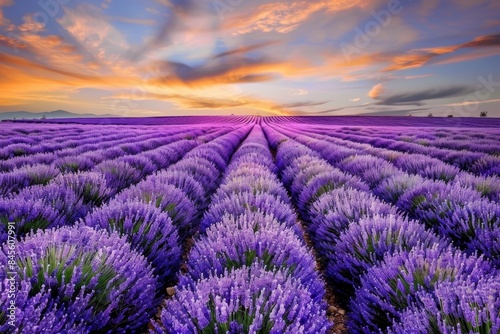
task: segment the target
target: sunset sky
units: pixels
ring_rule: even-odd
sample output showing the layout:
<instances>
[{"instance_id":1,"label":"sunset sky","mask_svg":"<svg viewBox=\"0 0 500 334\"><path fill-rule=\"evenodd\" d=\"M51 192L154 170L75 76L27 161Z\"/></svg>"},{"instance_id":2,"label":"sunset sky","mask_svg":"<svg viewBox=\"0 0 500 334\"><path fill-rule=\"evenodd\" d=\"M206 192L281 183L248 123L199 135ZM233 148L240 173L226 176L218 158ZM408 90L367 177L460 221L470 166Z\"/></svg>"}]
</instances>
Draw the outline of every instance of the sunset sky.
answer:
<instances>
[{"instance_id":1,"label":"sunset sky","mask_svg":"<svg viewBox=\"0 0 500 334\"><path fill-rule=\"evenodd\" d=\"M483 110L490 116L500 117L500 0L443 0L439 1L381 0L268 1L262 0L152 0L146 1L88 0L0 0L0 112L21 111L41 112L62 109L77 113L111 114L123 116L146 116L212 114L305 115L426 115L431 112L435 115L476 116Z\"/></svg>"}]
</instances>

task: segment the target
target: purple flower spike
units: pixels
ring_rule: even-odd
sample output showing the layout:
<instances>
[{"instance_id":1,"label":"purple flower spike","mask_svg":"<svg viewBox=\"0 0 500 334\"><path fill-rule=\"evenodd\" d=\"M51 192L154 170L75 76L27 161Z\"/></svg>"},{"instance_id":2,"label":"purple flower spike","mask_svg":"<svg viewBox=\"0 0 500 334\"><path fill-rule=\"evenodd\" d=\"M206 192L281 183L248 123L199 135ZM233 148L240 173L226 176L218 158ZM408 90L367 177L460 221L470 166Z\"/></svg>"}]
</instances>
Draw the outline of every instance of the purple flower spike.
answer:
<instances>
[{"instance_id":1,"label":"purple flower spike","mask_svg":"<svg viewBox=\"0 0 500 334\"><path fill-rule=\"evenodd\" d=\"M396 215L397 211L395 207L382 202L369 193L343 187L328 192L321 196L311 207L309 216L311 221L308 227L308 230L315 244L316 249L320 254L325 255L328 249L338 242L341 234L352 224L356 224L362 219L378 216Z\"/></svg>"},{"instance_id":2,"label":"purple flower spike","mask_svg":"<svg viewBox=\"0 0 500 334\"><path fill-rule=\"evenodd\" d=\"M500 275L481 278L477 283L466 278L436 283L435 289L432 293L418 292L418 306L412 306L401 315L401 321L388 331L392 334L401 334L410 332L427 333L442 333L459 334L465 332L482 334L500 332Z\"/></svg>"},{"instance_id":3,"label":"purple flower spike","mask_svg":"<svg viewBox=\"0 0 500 334\"><path fill-rule=\"evenodd\" d=\"M82 172L74 174L73 173L58 175L51 183L73 190L78 197L82 199L84 205L99 206L111 196L112 190L107 187L105 177L101 174L93 172Z\"/></svg>"},{"instance_id":4,"label":"purple flower spike","mask_svg":"<svg viewBox=\"0 0 500 334\"><path fill-rule=\"evenodd\" d=\"M254 195L254 193L244 192L235 194L231 197L226 198L219 202L212 204L206 212L201 223L201 231L202 233L209 227L215 223L220 222L223 216L228 213L237 216L249 212L255 212L270 213L274 215L279 222L283 223L291 228L299 234L301 233L296 221L297 219L295 214L289 206L280 199L274 196L264 193Z\"/></svg>"},{"instance_id":5,"label":"purple flower spike","mask_svg":"<svg viewBox=\"0 0 500 334\"><path fill-rule=\"evenodd\" d=\"M118 195L113 200L125 202L131 200L137 200L146 203L152 204L164 212L168 213L173 223L178 229L179 237L183 240L188 235L192 235L193 229L197 228L198 223L196 206L181 189L169 184L160 183L156 184L148 180L140 183L133 187L127 189Z\"/></svg>"},{"instance_id":6,"label":"purple flower spike","mask_svg":"<svg viewBox=\"0 0 500 334\"><path fill-rule=\"evenodd\" d=\"M424 245L415 248L409 252L404 252L393 256L387 255L383 262L367 271L361 280L361 284L350 304L351 308L350 328L354 331L363 332L376 332L384 329L400 321L402 312L413 303L418 301L418 291L433 293L435 285L441 282L467 279L471 282L477 282L486 276L495 275L495 271L490 263L480 258L469 256L453 248L445 248L437 244L431 247Z\"/></svg>"},{"instance_id":7,"label":"purple flower spike","mask_svg":"<svg viewBox=\"0 0 500 334\"><path fill-rule=\"evenodd\" d=\"M357 224L353 224L339 237L339 241L331 246L325 245L325 251L328 255L328 263L326 271L326 275L340 287L343 293L351 293L358 284L361 276L366 270L382 261L385 255L400 252L406 252L417 246L422 246L430 247L438 242L444 247L447 243L432 233L426 230L423 225L415 221L408 220L400 216L376 216L371 218L364 218Z\"/></svg>"},{"instance_id":8,"label":"purple flower spike","mask_svg":"<svg viewBox=\"0 0 500 334\"><path fill-rule=\"evenodd\" d=\"M84 218L84 224L95 228L108 230L110 233L116 231L122 236L125 236L134 249L145 256L155 269L155 273L163 284L172 280L180 267L181 257L181 251L177 229L173 224L169 216L161 211L153 205L137 201L135 202L119 202L113 201L107 205L96 210Z\"/></svg>"},{"instance_id":9,"label":"purple flower spike","mask_svg":"<svg viewBox=\"0 0 500 334\"><path fill-rule=\"evenodd\" d=\"M109 235L105 230L96 231L89 227L77 226L37 232L28 236L17 245L17 275L15 280L17 285L16 306L19 311L16 315L16 327L25 332L39 332L41 328L48 333L106 332L111 331L119 333L132 332L143 330L159 303L156 292L158 288L156 280L145 258L130 249L130 245L116 234ZM5 323L6 318L0 315L0 332L5 333L15 332L11 326ZM8 303L2 302L0 306L0 314L7 314ZM3 286L7 286L9 277L1 277ZM0 258L4 258L8 248L4 246ZM0 298L5 301L4 288Z\"/></svg>"},{"instance_id":10,"label":"purple flower spike","mask_svg":"<svg viewBox=\"0 0 500 334\"><path fill-rule=\"evenodd\" d=\"M316 270L314 257L309 251L302 240L290 229L273 218L262 214L245 214L237 218L233 216L224 217L220 223L212 225L200 239L196 241L190 253L188 264L188 271L193 280L197 280L203 276L207 277L209 273L220 276L226 270L232 270L258 263L270 271L280 270L288 273L293 277L300 280L313 294L315 300L323 299L324 292L324 285L320 279Z\"/></svg>"},{"instance_id":11,"label":"purple flower spike","mask_svg":"<svg viewBox=\"0 0 500 334\"><path fill-rule=\"evenodd\" d=\"M230 272L226 272L221 276L211 276L185 285L177 291L174 297L161 311L161 323L155 323L155 333L164 333L165 329L168 333L229 333L236 330L242 333L326 333L330 326L326 316L326 305L323 300L317 301L313 300L309 291L296 280L281 272L269 272L256 264L250 267L244 267Z\"/></svg>"}]
</instances>

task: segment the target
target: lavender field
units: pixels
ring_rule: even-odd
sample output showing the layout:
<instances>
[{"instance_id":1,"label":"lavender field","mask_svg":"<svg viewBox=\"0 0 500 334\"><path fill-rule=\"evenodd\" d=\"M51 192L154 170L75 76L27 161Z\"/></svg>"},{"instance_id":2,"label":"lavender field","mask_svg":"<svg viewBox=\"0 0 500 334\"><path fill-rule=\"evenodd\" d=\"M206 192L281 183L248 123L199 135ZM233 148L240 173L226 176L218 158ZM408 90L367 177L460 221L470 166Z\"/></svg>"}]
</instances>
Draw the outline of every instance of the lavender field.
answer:
<instances>
[{"instance_id":1,"label":"lavender field","mask_svg":"<svg viewBox=\"0 0 500 334\"><path fill-rule=\"evenodd\" d=\"M0 133L0 333L431 333L500 333L500 120L479 118L353 117L208 117L114 118L1 122Z\"/></svg>"}]
</instances>

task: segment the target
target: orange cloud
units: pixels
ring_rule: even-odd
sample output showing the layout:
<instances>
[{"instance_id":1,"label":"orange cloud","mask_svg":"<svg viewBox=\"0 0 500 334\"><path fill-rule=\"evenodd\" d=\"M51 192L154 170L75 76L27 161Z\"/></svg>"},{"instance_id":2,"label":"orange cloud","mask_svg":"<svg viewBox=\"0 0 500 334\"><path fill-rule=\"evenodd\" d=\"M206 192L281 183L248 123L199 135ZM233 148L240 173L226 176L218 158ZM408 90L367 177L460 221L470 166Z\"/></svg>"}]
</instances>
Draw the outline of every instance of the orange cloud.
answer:
<instances>
[{"instance_id":1,"label":"orange cloud","mask_svg":"<svg viewBox=\"0 0 500 334\"><path fill-rule=\"evenodd\" d=\"M227 84L260 82L269 81L275 79L277 74L281 72L280 68L284 69L288 66L284 63L262 60L242 60L244 61L222 62L213 64L211 63L195 67L191 67L184 64L169 62L164 63L163 69L169 74L158 78L151 79L151 83L159 85L174 86L185 86L193 88Z\"/></svg>"},{"instance_id":2,"label":"orange cloud","mask_svg":"<svg viewBox=\"0 0 500 334\"><path fill-rule=\"evenodd\" d=\"M405 54L397 55L392 58L391 61L393 64L383 69L383 71L387 72L392 71L403 70L413 68L420 67L428 63L435 58L439 56L448 54L452 53L457 50L460 46L453 46L449 47L444 47L428 49L424 49L412 50Z\"/></svg>"},{"instance_id":3,"label":"orange cloud","mask_svg":"<svg viewBox=\"0 0 500 334\"><path fill-rule=\"evenodd\" d=\"M431 63L436 64L441 64L465 61L499 54L493 49L500 46L500 35L489 35L485 36L480 36L469 42L461 44L431 48L412 49L404 53L388 52L380 53L364 54L349 60L334 61L330 63L331 67L347 73L345 76L346 81L354 80L371 79L379 77L385 73L422 67ZM371 67L382 67L377 71L371 70L369 74L355 74L352 72L358 69L363 70ZM474 50L467 54L455 54L459 50L466 50L464 49ZM491 49L490 51L485 49Z\"/></svg>"},{"instance_id":4,"label":"orange cloud","mask_svg":"<svg viewBox=\"0 0 500 334\"><path fill-rule=\"evenodd\" d=\"M241 108L262 111L271 115L285 115L293 113L289 106L277 104L271 101L263 100L247 96L217 97L198 96L191 94L161 93L146 92L138 96L118 95L105 98L114 100L118 99L145 100L160 100L172 103L183 109L214 110L219 110Z\"/></svg>"},{"instance_id":5,"label":"orange cloud","mask_svg":"<svg viewBox=\"0 0 500 334\"><path fill-rule=\"evenodd\" d=\"M385 92L385 88L384 88L383 84L377 84L369 91L368 95L370 98L377 99Z\"/></svg>"},{"instance_id":6,"label":"orange cloud","mask_svg":"<svg viewBox=\"0 0 500 334\"><path fill-rule=\"evenodd\" d=\"M335 12L348 9L358 5L361 0L332 0L328 1L300 1L278 2L267 3L259 6L250 13L246 13L230 20L225 25L226 28L236 30L235 34L246 34L256 31L269 32L288 33L294 30L301 24L306 21L314 14L323 10L327 12Z\"/></svg>"},{"instance_id":7,"label":"orange cloud","mask_svg":"<svg viewBox=\"0 0 500 334\"><path fill-rule=\"evenodd\" d=\"M11 0L0 0L0 26L4 26L9 24L11 22L6 18L5 18L3 14L2 7L13 5L13 1Z\"/></svg>"}]
</instances>

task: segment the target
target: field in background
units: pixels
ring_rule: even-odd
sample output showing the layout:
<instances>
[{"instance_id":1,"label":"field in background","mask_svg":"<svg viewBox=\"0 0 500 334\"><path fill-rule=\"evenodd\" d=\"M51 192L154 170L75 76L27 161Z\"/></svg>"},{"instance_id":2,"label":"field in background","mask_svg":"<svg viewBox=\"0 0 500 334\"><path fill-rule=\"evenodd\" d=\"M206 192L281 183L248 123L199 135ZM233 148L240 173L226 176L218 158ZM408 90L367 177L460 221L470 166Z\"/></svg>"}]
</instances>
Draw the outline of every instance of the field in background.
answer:
<instances>
[{"instance_id":1,"label":"field in background","mask_svg":"<svg viewBox=\"0 0 500 334\"><path fill-rule=\"evenodd\" d=\"M49 333L125 332L190 333L441 333L497 333L500 329L500 120L484 118L347 117L297 117L207 116L191 117L71 119L0 123L0 301L0 333L27 333L44 328Z\"/></svg>"}]
</instances>

